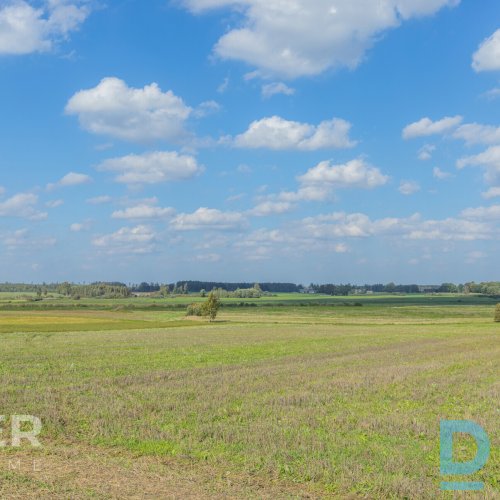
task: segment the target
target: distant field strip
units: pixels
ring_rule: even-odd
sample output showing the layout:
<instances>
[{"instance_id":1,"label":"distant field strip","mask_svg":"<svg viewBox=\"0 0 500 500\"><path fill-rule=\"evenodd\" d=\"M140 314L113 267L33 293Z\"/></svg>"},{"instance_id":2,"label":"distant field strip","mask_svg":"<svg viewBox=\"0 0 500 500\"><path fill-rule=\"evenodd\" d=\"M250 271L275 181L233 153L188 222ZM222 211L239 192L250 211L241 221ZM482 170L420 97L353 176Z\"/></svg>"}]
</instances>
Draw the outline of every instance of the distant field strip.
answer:
<instances>
[{"instance_id":1,"label":"distant field strip","mask_svg":"<svg viewBox=\"0 0 500 500\"><path fill-rule=\"evenodd\" d=\"M81 315L62 313L57 315L51 314L43 314L26 311L21 316L18 314L0 313L0 333L27 332L37 333L48 332L93 331L122 330L137 330L159 328L167 328L187 326L192 326L193 322L180 320L168 321L160 321L129 318L131 319L126 319L117 315L108 315L96 313L93 317L90 313Z\"/></svg>"}]
</instances>

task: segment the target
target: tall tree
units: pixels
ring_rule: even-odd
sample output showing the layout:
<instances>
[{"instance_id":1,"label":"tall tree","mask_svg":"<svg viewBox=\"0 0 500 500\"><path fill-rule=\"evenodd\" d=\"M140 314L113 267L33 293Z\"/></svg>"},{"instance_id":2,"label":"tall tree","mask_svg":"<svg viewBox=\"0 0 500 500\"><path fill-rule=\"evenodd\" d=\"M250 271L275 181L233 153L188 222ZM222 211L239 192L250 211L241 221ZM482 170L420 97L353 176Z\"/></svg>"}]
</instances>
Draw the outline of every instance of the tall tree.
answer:
<instances>
[{"instance_id":1,"label":"tall tree","mask_svg":"<svg viewBox=\"0 0 500 500\"><path fill-rule=\"evenodd\" d=\"M203 305L204 315L209 317L210 321L211 322L215 320L219 309L221 304L220 300L214 292L211 292L208 297L207 301Z\"/></svg>"}]
</instances>

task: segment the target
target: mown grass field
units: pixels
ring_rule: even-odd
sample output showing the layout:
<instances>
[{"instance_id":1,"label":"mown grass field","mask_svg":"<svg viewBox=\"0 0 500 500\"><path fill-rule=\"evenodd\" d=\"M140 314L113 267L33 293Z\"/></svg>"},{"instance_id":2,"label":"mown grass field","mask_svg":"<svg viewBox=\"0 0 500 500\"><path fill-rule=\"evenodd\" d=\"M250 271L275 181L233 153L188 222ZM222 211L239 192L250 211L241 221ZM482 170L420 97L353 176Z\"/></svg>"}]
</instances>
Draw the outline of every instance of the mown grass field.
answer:
<instances>
[{"instance_id":1,"label":"mown grass field","mask_svg":"<svg viewBox=\"0 0 500 500\"><path fill-rule=\"evenodd\" d=\"M0 498L453 498L452 494L439 492L439 423L441 419L471 419L481 424L491 437L492 451L487 467L473 477L486 483L485 491L467 496L473 498L500 498L500 325L493 322L493 301L475 297L409 297L319 298L281 296L268 299L264 307L224 307L214 325L184 317L183 309L150 309L146 298L142 307L111 303L103 310L19 310L0 311L0 415L29 414L42 418L41 450L0 448ZM464 437L456 451L464 459L473 457L475 447Z\"/></svg>"}]
</instances>

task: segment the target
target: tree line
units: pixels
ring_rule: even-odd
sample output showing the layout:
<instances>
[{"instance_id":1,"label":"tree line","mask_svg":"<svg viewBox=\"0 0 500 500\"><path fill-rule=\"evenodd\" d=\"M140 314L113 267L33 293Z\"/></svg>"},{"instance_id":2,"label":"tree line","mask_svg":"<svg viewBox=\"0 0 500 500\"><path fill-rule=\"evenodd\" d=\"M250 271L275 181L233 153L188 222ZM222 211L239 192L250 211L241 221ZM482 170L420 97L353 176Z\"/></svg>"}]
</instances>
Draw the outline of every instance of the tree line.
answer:
<instances>
[{"instance_id":1,"label":"tree line","mask_svg":"<svg viewBox=\"0 0 500 500\"><path fill-rule=\"evenodd\" d=\"M345 296L354 294L377 293L403 293L407 294L430 293L440 293L481 294L491 296L500 296L500 281L478 282L469 282L461 284L447 283L426 286L414 284L406 285L393 283L356 285L350 284L316 284L312 283L308 286L299 285L291 283L259 283L257 293L255 284L243 282L239 283L195 281L179 281L174 283L162 284L157 282L134 284L128 284L117 282L96 282L88 284L77 284L68 282L60 283L43 283L39 284L15 283L0 283L0 292L19 293L35 293L39 296L44 296L50 293L57 293L65 296L80 297L125 298L130 296L134 293L149 293L154 294L158 297L166 297L171 295L204 294L214 291L220 297L255 298L266 294L283 293L313 293L337 296Z\"/></svg>"}]
</instances>

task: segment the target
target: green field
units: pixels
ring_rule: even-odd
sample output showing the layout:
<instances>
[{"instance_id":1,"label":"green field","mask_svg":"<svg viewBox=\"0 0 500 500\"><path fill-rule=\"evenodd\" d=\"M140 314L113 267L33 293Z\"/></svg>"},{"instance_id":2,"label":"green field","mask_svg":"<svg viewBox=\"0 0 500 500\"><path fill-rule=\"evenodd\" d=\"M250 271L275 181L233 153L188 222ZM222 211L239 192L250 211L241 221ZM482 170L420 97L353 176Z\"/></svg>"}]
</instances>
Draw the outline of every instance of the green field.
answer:
<instances>
[{"instance_id":1,"label":"green field","mask_svg":"<svg viewBox=\"0 0 500 500\"><path fill-rule=\"evenodd\" d=\"M472 296L401 296L321 297L296 294L250 300L227 299L215 323L185 317L183 306L197 298L101 300L91 299L76 301L61 299L33 302L10 296L0 297L0 415L27 414L42 418L41 450L0 448L0 498L453 498L438 490L441 479L439 471L439 420L475 420L489 432L492 448L489 464L473 478L485 482L485 490L472 498L500 498L500 324L493 322L494 299ZM474 444L464 437L455 451L463 461L474 456Z\"/></svg>"}]
</instances>

